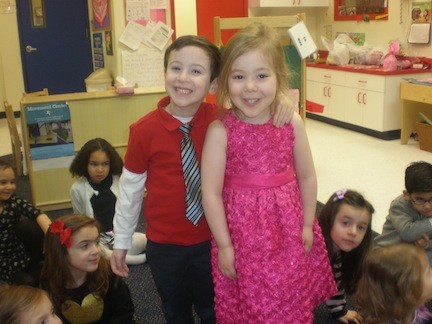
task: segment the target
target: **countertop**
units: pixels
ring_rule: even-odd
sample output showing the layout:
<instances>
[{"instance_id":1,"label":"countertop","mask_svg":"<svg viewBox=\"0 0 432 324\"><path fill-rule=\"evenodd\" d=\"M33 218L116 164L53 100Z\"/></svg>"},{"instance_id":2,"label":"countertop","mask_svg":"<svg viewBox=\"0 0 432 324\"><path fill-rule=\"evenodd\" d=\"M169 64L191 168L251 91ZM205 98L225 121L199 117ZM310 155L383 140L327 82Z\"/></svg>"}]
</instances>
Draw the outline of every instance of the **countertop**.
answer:
<instances>
[{"instance_id":1,"label":"countertop","mask_svg":"<svg viewBox=\"0 0 432 324\"><path fill-rule=\"evenodd\" d=\"M377 66L350 65L343 66L339 66L331 65L323 63L316 63L308 62L306 67L311 67L318 68L351 72L361 73L368 74L385 76L398 75L411 74L415 74L432 73L432 68L426 69L414 69L412 68L393 71L389 71L385 70L381 67Z\"/></svg>"}]
</instances>

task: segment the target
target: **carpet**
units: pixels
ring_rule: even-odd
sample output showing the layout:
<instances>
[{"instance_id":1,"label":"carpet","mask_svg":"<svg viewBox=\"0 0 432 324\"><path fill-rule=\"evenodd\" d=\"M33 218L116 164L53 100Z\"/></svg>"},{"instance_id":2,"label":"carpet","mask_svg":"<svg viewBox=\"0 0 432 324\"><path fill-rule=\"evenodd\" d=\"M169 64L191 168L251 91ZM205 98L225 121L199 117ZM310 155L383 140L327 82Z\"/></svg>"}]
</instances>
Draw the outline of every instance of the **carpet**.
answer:
<instances>
[{"instance_id":1,"label":"carpet","mask_svg":"<svg viewBox=\"0 0 432 324\"><path fill-rule=\"evenodd\" d=\"M129 266L129 277L124 280L129 286L135 307L135 319L138 324L154 324L165 323L164 317L161 308L161 302L152 277L149 265L146 263L142 265ZM16 177L16 193L26 200L32 203L32 196L28 176L20 176ZM325 305L321 305L314 311L315 321L316 324L333 323L341 323L332 319ZM61 216L71 213L73 209L63 209L65 210L49 211L46 214L53 220ZM145 233L145 223L142 216L136 230ZM10 163L12 162L12 155L7 155L0 158ZM317 201L317 213L319 213L323 205ZM195 322L199 324L199 320L195 317ZM352 303L348 299L349 304Z\"/></svg>"}]
</instances>

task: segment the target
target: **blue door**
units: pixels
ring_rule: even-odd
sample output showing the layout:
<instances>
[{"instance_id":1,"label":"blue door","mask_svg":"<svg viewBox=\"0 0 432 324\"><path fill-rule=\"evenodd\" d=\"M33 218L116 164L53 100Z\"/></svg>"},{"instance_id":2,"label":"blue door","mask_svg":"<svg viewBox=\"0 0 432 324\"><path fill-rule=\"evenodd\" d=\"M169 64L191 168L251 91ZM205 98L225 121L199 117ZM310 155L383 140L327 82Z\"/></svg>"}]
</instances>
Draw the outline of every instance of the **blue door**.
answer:
<instances>
[{"instance_id":1,"label":"blue door","mask_svg":"<svg viewBox=\"0 0 432 324\"><path fill-rule=\"evenodd\" d=\"M26 93L48 88L50 94L82 92L86 89L84 79L93 72L87 0L16 0L17 12L25 88Z\"/></svg>"}]
</instances>

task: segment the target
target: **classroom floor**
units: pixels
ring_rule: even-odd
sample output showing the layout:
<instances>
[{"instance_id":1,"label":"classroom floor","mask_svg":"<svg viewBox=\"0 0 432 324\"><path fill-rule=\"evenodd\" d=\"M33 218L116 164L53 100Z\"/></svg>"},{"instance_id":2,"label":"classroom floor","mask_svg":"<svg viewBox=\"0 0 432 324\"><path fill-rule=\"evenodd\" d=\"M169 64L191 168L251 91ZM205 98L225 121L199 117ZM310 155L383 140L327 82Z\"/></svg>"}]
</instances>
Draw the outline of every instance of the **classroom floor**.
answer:
<instances>
[{"instance_id":1,"label":"classroom floor","mask_svg":"<svg viewBox=\"0 0 432 324\"><path fill-rule=\"evenodd\" d=\"M423 160L432 163L432 153L420 150L417 142L411 140L407 145L401 145L399 140L386 141L323 123L315 120L306 119L306 127L314 159L318 180L318 201L325 203L330 195L335 191L344 188L354 189L362 193L373 205L376 211L373 220L372 226L375 231L380 232L385 219L390 202L404 190L404 170L410 162ZM11 149L6 119L0 119L0 156L11 154ZM16 123L20 125L19 118Z\"/></svg>"}]
</instances>

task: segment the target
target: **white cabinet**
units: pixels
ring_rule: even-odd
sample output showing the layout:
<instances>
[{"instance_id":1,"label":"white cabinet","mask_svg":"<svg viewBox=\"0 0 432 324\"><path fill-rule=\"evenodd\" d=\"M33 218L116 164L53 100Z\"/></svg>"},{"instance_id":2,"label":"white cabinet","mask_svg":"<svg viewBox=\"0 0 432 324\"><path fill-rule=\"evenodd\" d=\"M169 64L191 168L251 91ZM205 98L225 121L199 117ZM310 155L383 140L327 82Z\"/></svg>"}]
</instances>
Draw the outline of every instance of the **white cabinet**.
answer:
<instances>
[{"instance_id":1,"label":"white cabinet","mask_svg":"<svg viewBox=\"0 0 432 324\"><path fill-rule=\"evenodd\" d=\"M400 98L400 82L405 78L423 78L426 74L401 74L377 75L314 67L307 66L307 100L323 105L324 109L323 113L307 112L311 118L321 119L328 122L337 121L337 125L356 130L375 136L387 139L398 138L398 132L401 128L401 116L402 102Z\"/></svg>"},{"instance_id":2,"label":"white cabinet","mask_svg":"<svg viewBox=\"0 0 432 324\"><path fill-rule=\"evenodd\" d=\"M307 68L307 99L313 102L323 105L324 109L322 115L333 119L343 121L344 119L344 92L345 76L344 72L321 69L311 69Z\"/></svg>"},{"instance_id":3,"label":"white cabinet","mask_svg":"<svg viewBox=\"0 0 432 324\"><path fill-rule=\"evenodd\" d=\"M360 126L378 131L383 131L383 118L384 94L379 92L360 90L362 89L346 88L345 97L345 119L344 121L351 124Z\"/></svg>"},{"instance_id":4,"label":"white cabinet","mask_svg":"<svg viewBox=\"0 0 432 324\"><path fill-rule=\"evenodd\" d=\"M329 0L249 0L249 8L254 7L259 7L263 8L268 7L329 7Z\"/></svg>"},{"instance_id":5,"label":"white cabinet","mask_svg":"<svg viewBox=\"0 0 432 324\"><path fill-rule=\"evenodd\" d=\"M345 82L346 86L345 99L345 122L378 131L383 131L384 103L385 81L386 77L357 73L346 73L346 77Z\"/></svg>"}]
</instances>

